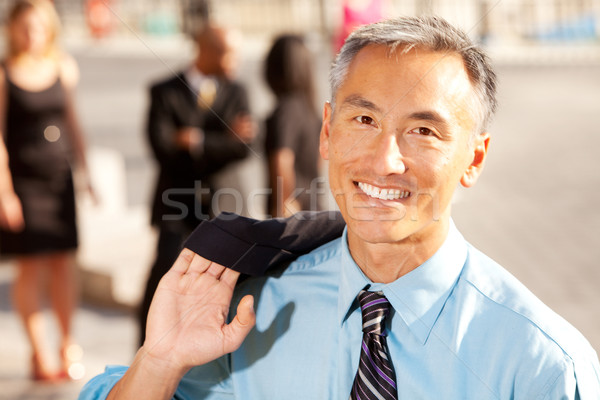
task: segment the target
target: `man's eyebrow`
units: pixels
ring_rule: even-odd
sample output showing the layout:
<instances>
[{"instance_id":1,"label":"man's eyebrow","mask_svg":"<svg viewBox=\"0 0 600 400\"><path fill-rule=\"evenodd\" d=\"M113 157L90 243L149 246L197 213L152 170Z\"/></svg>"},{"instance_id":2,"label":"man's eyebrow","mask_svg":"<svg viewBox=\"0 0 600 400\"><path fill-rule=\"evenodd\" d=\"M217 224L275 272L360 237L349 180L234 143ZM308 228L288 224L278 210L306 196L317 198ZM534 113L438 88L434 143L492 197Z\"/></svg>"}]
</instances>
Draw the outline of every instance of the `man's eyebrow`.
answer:
<instances>
[{"instance_id":1,"label":"man's eyebrow","mask_svg":"<svg viewBox=\"0 0 600 400\"><path fill-rule=\"evenodd\" d=\"M353 94L345 98L341 105L343 107L348 105L359 108L363 108L368 109L372 111L379 112L383 112L376 104L357 94Z\"/></svg>"},{"instance_id":2,"label":"man's eyebrow","mask_svg":"<svg viewBox=\"0 0 600 400\"><path fill-rule=\"evenodd\" d=\"M408 118L414 120L420 120L432 122L442 126L446 127L448 124L447 120L438 113L434 111L417 111L419 112L414 112L409 115Z\"/></svg>"}]
</instances>

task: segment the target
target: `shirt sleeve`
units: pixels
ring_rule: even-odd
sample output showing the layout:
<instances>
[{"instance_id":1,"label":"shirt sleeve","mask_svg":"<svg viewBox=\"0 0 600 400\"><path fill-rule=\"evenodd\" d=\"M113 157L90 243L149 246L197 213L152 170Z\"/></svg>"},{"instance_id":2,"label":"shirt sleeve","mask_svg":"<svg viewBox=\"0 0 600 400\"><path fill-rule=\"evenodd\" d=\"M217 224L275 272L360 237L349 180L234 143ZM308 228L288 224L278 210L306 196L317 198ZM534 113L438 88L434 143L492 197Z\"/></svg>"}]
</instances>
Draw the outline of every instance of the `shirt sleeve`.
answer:
<instances>
[{"instance_id":1,"label":"shirt sleeve","mask_svg":"<svg viewBox=\"0 0 600 400\"><path fill-rule=\"evenodd\" d=\"M205 365L193 368L181 381L174 396L175 400L190 400L194 399L211 400L234 400L235 396L228 365L228 356L225 356ZM105 372L93 378L84 386L79 395L78 400L105 400L114 386L123 376L129 367L124 366L107 366Z\"/></svg>"},{"instance_id":2,"label":"shirt sleeve","mask_svg":"<svg viewBox=\"0 0 600 400\"><path fill-rule=\"evenodd\" d=\"M181 381L175 394L175 399L188 400L194 400L198 399L207 400L233 400L236 398L232 381L230 366L230 355L226 355L205 365L194 367L187 373Z\"/></svg>"},{"instance_id":3,"label":"shirt sleeve","mask_svg":"<svg viewBox=\"0 0 600 400\"><path fill-rule=\"evenodd\" d=\"M101 400L106 399L108 395L116 383L120 380L127 370L127 367L123 366L107 366L103 374L98 375L90 380L82 389L77 400Z\"/></svg>"},{"instance_id":4,"label":"shirt sleeve","mask_svg":"<svg viewBox=\"0 0 600 400\"><path fill-rule=\"evenodd\" d=\"M549 382L548 389L546 393L537 397L544 400L595 400L600 398L600 380L597 374L597 365L590 365L573 365L572 361L561 373L557 374L556 378Z\"/></svg>"},{"instance_id":5,"label":"shirt sleeve","mask_svg":"<svg viewBox=\"0 0 600 400\"><path fill-rule=\"evenodd\" d=\"M597 354L591 346L586 341L585 348L588 350L581 352L583 353L574 364L574 374L577 386L577 395L574 399L582 400L600 399L600 365Z\"/></svg>"},{"instance_id":6,"label":"shirt sleeve","mask_svg":"<svg viewBox=\"0 0 600 400\"><path fill-rule=\"evenodd\" d=\"M543 400L579 400L580 398L577 392L577 384L572 366L570 364L568 369L564 370L549 382L549 387L547 392L537 397Z\"/></svg>"}]
</instances>

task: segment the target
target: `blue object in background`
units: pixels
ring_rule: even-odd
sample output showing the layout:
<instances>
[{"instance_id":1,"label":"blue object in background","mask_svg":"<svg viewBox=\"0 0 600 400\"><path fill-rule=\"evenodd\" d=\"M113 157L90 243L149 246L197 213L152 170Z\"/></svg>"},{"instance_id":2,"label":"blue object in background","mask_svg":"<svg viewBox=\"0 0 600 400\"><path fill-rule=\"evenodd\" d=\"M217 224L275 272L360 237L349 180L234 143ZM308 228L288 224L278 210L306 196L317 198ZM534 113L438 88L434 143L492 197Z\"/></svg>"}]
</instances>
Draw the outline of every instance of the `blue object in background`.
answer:
<instances>
[{"instance_id":1,"label":"blue object in background","mask_svg":"<svg viewBox=\"0 0 600 400\"><path fill-rule=\"evenodd\" d=\"M536 31L533 36L536 39L544 41L566 41L589 40L593 40L597 38L596 27L596 20L595 15L590 13L591 14L585 14L569 20L558 21L549 27L543 28Z\"/></svg>"}]
</instances>

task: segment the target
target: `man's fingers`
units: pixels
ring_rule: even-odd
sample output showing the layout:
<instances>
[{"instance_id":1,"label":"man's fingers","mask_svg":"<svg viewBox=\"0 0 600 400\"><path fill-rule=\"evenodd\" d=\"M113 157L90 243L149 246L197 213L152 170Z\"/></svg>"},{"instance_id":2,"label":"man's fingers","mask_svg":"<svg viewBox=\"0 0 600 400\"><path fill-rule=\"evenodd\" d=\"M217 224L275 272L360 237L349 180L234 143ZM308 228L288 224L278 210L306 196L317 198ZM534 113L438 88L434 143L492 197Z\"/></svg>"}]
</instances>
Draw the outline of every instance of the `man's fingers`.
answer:
<instances>
[{"instance_id":1,"label":"man's fingers","mask_svg":"<svg viewBox=\"0 0 600 400\"><path fill-rule=\"evenodd\" d=\"M238 349L248 334L255 325L256 319L253 307L254 301L253 296L247 295L239 302L237 309L237 313L232 322L224 328L226 340L225 342L224 349L226 353L230 353Z\"/></svg>"},{"instance_id":2,"label":"man's fingers","mask_svg":"<svg viewBox=\"0 0 600 400\"><path fill-rule=\"evenodd\" d=\"M223 273L226 269L225 267L219 264L212 262L206 271L207 274L212 276L217 279L220 279Z\"/></svg>"},{"instance_id":3,"label":"man's fingers","mask_svg":"<svg viewBox=\"0 0 600 400\"><path fill-rule=\"evenodd\" d=\"M212 267L212 262L209 260L195 253L193 259L188 268L187 273L194 273L201 274L205 272Z\"/></svg>"},{"instance_id":4,"label":"man's fingers","mask_svg":"<svg viewBox=\"0 0 600 400\"><path fill-rule=\"evenodd\" d=\"M221 281L229 286L233 288L235 285L237 281L240 274L239 272L226 268L223 272L221 276Z\"/></svg>"},{"instance_id":5,"label":"man's fingers","mask_svg":"<svg viewBox=\"0 0 600 400\"><path fill-rule=\"evenodd\" d=\"M209 260L197 254L186 248L184 248L173 265L171 269L172 270L181 274L192 273L202 274L212 269L212 275L216 276L221 274L224 267L218 264L214 264Z\"/></svg>"},{"instance_id":6,"label":"man's fingers","mask_svg":"<svg viewBox=\"0 0 600 400\"><path fill-rule=\"evenodd\" d=\"M194 258L195 253L188 249L184 248L180 254L171 268L171 270L181 274L184 274L188 269Z\"/></svg>"}]
</instances>

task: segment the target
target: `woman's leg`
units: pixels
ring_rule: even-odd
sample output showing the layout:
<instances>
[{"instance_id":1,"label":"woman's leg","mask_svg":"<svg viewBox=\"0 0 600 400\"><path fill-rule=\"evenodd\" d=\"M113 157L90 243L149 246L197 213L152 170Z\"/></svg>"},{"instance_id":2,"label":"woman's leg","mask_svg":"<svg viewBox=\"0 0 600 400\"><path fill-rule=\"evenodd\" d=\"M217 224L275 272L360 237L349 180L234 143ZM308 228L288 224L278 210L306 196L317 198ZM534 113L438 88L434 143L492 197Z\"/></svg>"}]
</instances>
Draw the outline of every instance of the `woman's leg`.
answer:
<instances>
[{"instance_id":1,"label":"woman's leg","mask_svg":"<svg viewBox=\"0 0 600 400\"><path fill-rule=\"evenodd\" d=\"M71 331L72 325L72 317L77 306L78 292L78 281L71 253L64 252L48 255L49 272L50 296L53 309L56 315L61 333L61 345L67 345L72 343Z\"/></svg>"},{"instance_id":2,"label":"woman's leg","mask_svg":"<svg viewBox=\"0 0 600 400\"><path fill-rule=\"evenodd\" d=\"M52 374L49 368L48 353L45 341L46 337L46 332L43 319L42 310L43 278L46 267L44 257L19 257L17 260L17 275L13 287L13 299L15 307L23 322L26 333L32 349L32 373L34 379L52 379Z\"/></svg>"},{"instance_id":3,"label":"woman's leg","mask_svg":"<svg viewBox=\"0 0 600 400\"><path fill-rule=\"evenodd\" d=\"M68 252L54 253L49 257L50 275L49 279L50 287L50 296L53 308L56 315L61 333L61 348L62 374L69 374L69 369L73 363L81 359L81 348L75 344L72 335L72 319L78 303L79 291L78 279L73 259L72 254Z\"/></svg>"}]
</instances>

